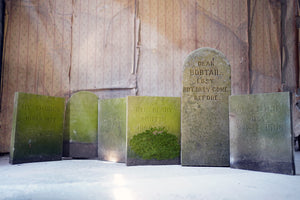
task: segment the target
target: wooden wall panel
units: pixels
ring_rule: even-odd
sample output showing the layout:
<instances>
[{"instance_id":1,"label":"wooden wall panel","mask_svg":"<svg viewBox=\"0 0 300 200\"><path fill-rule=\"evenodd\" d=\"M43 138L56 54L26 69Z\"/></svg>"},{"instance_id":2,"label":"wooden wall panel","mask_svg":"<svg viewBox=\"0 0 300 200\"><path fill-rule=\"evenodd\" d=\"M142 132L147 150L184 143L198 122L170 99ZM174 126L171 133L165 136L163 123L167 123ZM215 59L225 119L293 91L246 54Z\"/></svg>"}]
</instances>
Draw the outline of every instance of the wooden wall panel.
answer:
<instances>
[{"instance_id":1,"label":"wooden wall panel","mask_svg":"<svg viewBox=\"0 0 300 200\"><path fill-rule=\"evenodd\" d=\"M233 94L240 94L247 93L249 88L248 57L248 39L247 30L248 26L247 9L247 2L243 0L228 0L224 1L216 0L167 0L163 1L155 0L140 0L138 7L138 17L141 21L140 34L140 51L138 67L138 95L168 96L181 96L181 90L182 69L184 60L187 55L194 50L201 47L210 47L215 48L223 52L228 59L232 67L232 87Z\"/></svg>"},{"instance_id":2,"label":"wooden wall panel","mask_svg":"<svg viewBox=\"0 0 300 200\"><path fill-rule=\"evenodd\" d=\"M250 0L250 34L251 38L250 53L251 89L251 93L275 92L282 91L287 91L294 92L297 86L297 80L296 67L297 63L296 48L296 32L295 25L296 5L296 1L276 1L262 0L264 1Z\"/></svg>"},{"instance_id":3,"label":"wooden wall panel","mask_svg":"<svg viewBox=\"0 0 300 200\"><path fill-rule=\"evenodd\" d=\"M287 53L282 53L281 25L283 5L277 1L261 0L114 0L7 0L6 33L4 46L3 85L3 94L1 100L0 129L0 152L7 152L9 148L13 102L13 96L15 91L66 97L75 92L82 90L88 90L94 92L101 98L123 97L127 95L181 96L183 62L187 55L194 50L201 47L211 47L220 50L229 60L232 70L232 94L240 94L270 92L275 92L284 90L293 91L296 86L295 56L293 30L295 1L281 1L287 3L285 21L287 37L286 43ZM250 31L248 36L248 18Z\"/></svg>"},{"instance_id":4,"label":"wooden wall panel","mask_svg":"<svg viewBox=\"0 0 300 200\"><path fill-rule=\"evenodd\" d=\"M65 97L69 95L69 85L68 74L70 65L71 43L71 28L72 6L72 0L55 0L51 1L31 0L6 0L6 15L4 57L2 73L3 81L3 90L1 102L1 109L0 118L1 122L0 137L0 152L8 152L9 150L14 95L15 91L55 96L60 96Z\"/></svg>"},{"instance_id":5,"label":"wooden wall panel","mask_svg":"<svg viewBox=\"0 0 300 200\"><path fill-rule=\"evenodd\" d=\"M271 2L266 0L260 1L252 0L250 5L251 11L250 15L251 17L251 21L250 32L251 36L250 57L251 62L250 66L251 70L251 89L250 93L255 93L274 92L281 91L281 29L280 25L281 17L281 6L280 2L276 1Z\"/></svg>"},{"instance_id":6,"label":"wooden wall panel","mask_svg":"<svg viewBox=\"0 0 300 200\"><path fill-rule=\"evenodd\" d=\"M72 43L72 56L71 79L71 93L82 90L96 91L105 89L116 88L134 88L136 83L135 78L135 74L131 72L134 64L134 50L133 45L135 6L135 0L75 0L73 6Z\"/></svg>"},{"instance_id":7,"label":"wooden wall panel","mask_svg":"<svg viewBox=\"0 0 300 200\"><path fill-rule=\"evenodd\" d=\"M292 111L293 113L293 129L295 136L300 135L300 114L299 109L296 108L296 103L298 99L296 92L298 84L298 59L296 46L297 42L296 35L296 25L295 18L297 10L296 0L287 1L274 1L264 0L260 1L256 0L251 0L249 5L250 11L250 33L250 63L249 67L250 71L250 93L262 93L286 91L293 93Z\"/></svg>"}]
</instances>

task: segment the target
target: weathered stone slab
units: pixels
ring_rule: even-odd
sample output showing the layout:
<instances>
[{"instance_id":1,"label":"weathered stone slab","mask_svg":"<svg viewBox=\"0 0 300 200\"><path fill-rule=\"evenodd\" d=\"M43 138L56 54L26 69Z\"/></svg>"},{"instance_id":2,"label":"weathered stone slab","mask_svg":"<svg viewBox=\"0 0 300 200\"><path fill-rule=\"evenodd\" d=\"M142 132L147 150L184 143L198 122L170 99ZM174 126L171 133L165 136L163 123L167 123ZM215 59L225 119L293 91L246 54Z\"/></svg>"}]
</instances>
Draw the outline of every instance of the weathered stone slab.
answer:
<instances>
[{"instance_id":1,"label":"weathered stone slab","mask_svg":"<svg viewBox=\"0 0 300 200\"><path fill-rule=\"evenodd\" d=\"M180 164L180 97L157 97L129 96L126 98L127 110L126 114L127 116L127 152L126 163L128 166L133 165L144 165L167 164Z\"/></svg>"},{"instance_id":2,"label":"weathered stone slab","mask_svg":"<svg viewBox=\"0 0 300 200\"><path fill-rule=\"evenodd\" d=\"M89 92L84 91L73 94L67 103L65 118L64 143L64 156L67 156L75 158L97 158L97 149L98 145L97 142L98 120L98 98L96 94Z\"/></svg>"},{"instance_id":3,"label":"weathered stone slab","mask_svg":"<svg viewBox=\"0 0 300 200\"><path fill-rule=\"evenodd\" d=\"M250 95L245 95L231 96L229 101L230 105L230 166L234 168L253 170L258 171L279 173L286 174L295 174L295 169L293 151L293 139L291 122L290 95L287 91L282 93L274 93Z\"/></svg>"},{"instance_id":4,"label":"weathered stone slab","mask_svg":"<svg viewBox=\"0 0 300 200\"><path fill-rule=\"evenodd\" d=\"M181 164L189 166L229 166L229 124L228 97L231 92L231 71L229 63L223 54L215 49L207 48L201 48L191 53L185 60L184 64L183 81L182 101L181 106L181 151Z\"/></svg>"},{"instance_id":5,"label":"weathered stone slab","mask_svg":"<svg viewBox=\"0 0 300 200\"><path fill-rule=\"evenodd\" d=\"M100 160L104 160L118 162L125 162L126 148L126 98L119 98L117 99L113 99L99 100L99 116L98 114L99 119L98 142L98 156Z\"/></svg>"},{"instance_id":6,"label":"weathered stone slab","mask_svg":"<svg viewBox=\"0 0 300 200\"><path fill-rule=\"evenodd\" d=\"M17 92L15 93L13 117L13 125L11 137L10 162L12 164L43 161L61 160L62 156L63 123L64 117L64 98L46 96L31 94Z\"/></svg>"}]
</instances>

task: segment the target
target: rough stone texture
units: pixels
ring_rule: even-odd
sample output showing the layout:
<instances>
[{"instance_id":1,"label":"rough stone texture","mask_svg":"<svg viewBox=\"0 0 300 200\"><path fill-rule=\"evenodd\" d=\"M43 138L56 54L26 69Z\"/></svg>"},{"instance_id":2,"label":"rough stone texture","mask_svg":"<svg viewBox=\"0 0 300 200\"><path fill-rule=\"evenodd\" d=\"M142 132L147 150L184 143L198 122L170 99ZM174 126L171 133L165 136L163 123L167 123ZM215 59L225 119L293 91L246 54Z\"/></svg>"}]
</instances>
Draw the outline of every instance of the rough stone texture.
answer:
<instances>
[{"instance_id":1,"label":"rough stone texture","mask_svg":"<svg viewBox=\"0 0 300 200\"><path fill-rule=\"evenodd\" d=\"M17 93L15 93L13 121L13 126L11 138L10 163L15 164L22 163L43 161L60 160L62 156L63 121L64 115L64 98L46 96L23 93Z\"/></svg>"},{"instance_id":2,"label":"rough stone texture","mask_svg":"<svg viewBox=\"0 0 300 200\"><path fill-rule=\"evenodd\" d=\"M65 118L64 143L64 156L68 156L76 158L93 158L97 157L97 141L98 119L98 97L93 93L84 91L73 94L67 103Z\"/></svg>"},{"instance_id":3,"label":"rough stone texture","mask_svg":"<svg viewBox=\"0 0 300 200\"><path fill-rule=\"evenodd\" d=\"M182 165L201 166L229 166L229 129L228 106L228 97L231 92L231 69L227 60L223 54L215 49L207 48L201 48L189 54L184 63L183 84L181 111L181 132L182 156L181 161Z\"/></svg>"},{"instance_id":4,"label":"rough stone texture","mask_svg":"<svg viewBox=\"0 0 300 200\"><path fill-rule=\"evenodd\" d=\"M230 105L230 163L231 167L236 168L287 174L295 174L295 170L293 153L292 128L291 122L290 95L287 91L282 93L274 93L250 95L231 96L229 101Z\"/></svg>"},{"instance_id":5,"label":"rough stone texture","mask_svg":"<svg viewBox=\"0 0 300 200\"><path fill-rule=\"evenodd\" d=\"M98 127L99 125L98 134L98 156L100 160L103 160L119 162L125 162L126 146L126 98L118 98L116 99L99 100L99 114L98 116L99 120Z\"/></svg>"},{"instance_id":6,"label":"rough stone texture","mask_svg":"<svg viewBox=\"0 0 300 200\"><path fill-rule=\"evenodd\" d=\"M145 160L141 158L132 151L129 144L134 135L141 133L146 130L155 127L165 127L170 134L174 134L178 139L179 144L180 142L180 97L164 97L128 96L126 99L127 113L126 111L127 123L126 121L127 131L126 136L127 144L126 146L127 150L126 163L128 166L133 165L145 165L168 164L180 164L180 157L174 159L166 160L157 160L153 159Z\"/></svg>"}]
</instances>

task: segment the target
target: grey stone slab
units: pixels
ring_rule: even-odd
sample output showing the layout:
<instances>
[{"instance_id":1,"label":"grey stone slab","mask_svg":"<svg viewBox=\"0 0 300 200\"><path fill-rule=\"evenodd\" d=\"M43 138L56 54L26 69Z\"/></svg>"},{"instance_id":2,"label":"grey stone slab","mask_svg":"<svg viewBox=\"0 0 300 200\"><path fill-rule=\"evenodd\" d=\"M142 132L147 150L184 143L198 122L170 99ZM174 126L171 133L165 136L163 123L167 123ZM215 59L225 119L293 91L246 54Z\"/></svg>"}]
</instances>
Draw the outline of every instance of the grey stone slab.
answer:
<instances>
[{"instance_id":1,"label":"grey stone slab","mask_svg":"<svg viewBox=\"0 0 300 200\"><path fill-rule=\"evenodd\" d=\"M229 123L228 98L231 93L231 69L228 61L222 53L212 48L201 48L189 54L184 63L183 82L183 87L181 105L181 164L189 166L229 166Z\"/></svg>"},{"instance_id":2,"label":"grey stone slab","mask_svg":"<svg viewBox=\"0 0 300 200\"><path fill-rule=\"evenodd\" d=\"M180 164L180 97L160 97L138 96L128 96L126 99L127 118L126 123L126 141L127 139L126 148L127 148L126 161L127 166L136 165Z\"/></svg>"},{"instance_id":3,"label":"grey stone slab","mask_svg":"<svg viewBox=\"0 0 300 200\"><path fill-rule=\"evenodd\" d=\"M97 158L97 149L98 143L97 139L98 123L98 97L93 93L84 91L73 94L67 102L65 117L64 138L64 156L76 158Z\"/></svg>"},{"instance_id":4,"label":"grey stone slab","mask_svg":"<svg viewBox=\"0 0 300 200\"><path fill-rule=\"evenodd\" d=\"M61 160L62 156L63 125L64 115L64 105L65 99L63 98L38 95L18 92L15 93L13 117L13 125L11 139L10 159L10 163L14 164L32 162L44 161Z\"/></svg>"},{"instance_id":5,"label":"grey stone slab","mask_svg":"<svg viewBox=\"0 0 300 200\"><path fill-rule=\"evenodd\" d=\"M230 166L233 168L245 169L258 171L279 173L286 174L295 174L295 169L293 151L293 138L291 121L290 96L289 92L284 92L280 93L273 93L249 95L243 95L231 96L229 101L230 105Z\"/></svg>"},{"instance_id":6,"label":"grey stone slab","mask_svg":"<svg viewBox=\"0 0 300 200\"><path fill-rule=\"evenodd\" d=\"M125 163L126 147L126 98L116 98L118 99L113 99L99 100L99 115L98 144L98 156L100 160L104 160Z\"/></svg>"}]
</instances>

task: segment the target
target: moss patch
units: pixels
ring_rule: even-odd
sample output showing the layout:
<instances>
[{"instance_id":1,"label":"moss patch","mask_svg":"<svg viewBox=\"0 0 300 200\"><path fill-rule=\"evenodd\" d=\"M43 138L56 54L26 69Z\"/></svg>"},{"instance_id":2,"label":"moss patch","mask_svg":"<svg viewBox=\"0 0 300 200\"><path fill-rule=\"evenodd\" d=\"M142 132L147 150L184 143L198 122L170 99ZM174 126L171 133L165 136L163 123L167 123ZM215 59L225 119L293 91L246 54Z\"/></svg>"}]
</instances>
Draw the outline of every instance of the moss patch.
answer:
<instances>
[{"instance_id":1,"label":"moss patch","mask_svg":"<svg viewBox=\"0 0 300 200\"><path fill-rule=\"evenodd\" d=\"M180 146L178 138L176 136L169 133L167 131L165 128L157 128L155 127L150 129L136 135L130 140L130 144L131 150L132 150L143 159L147 160L151 159L162 160L173 159L180 156Z\"/></svg>"}]
</instances>

